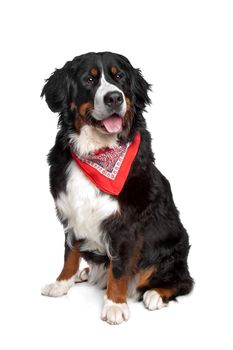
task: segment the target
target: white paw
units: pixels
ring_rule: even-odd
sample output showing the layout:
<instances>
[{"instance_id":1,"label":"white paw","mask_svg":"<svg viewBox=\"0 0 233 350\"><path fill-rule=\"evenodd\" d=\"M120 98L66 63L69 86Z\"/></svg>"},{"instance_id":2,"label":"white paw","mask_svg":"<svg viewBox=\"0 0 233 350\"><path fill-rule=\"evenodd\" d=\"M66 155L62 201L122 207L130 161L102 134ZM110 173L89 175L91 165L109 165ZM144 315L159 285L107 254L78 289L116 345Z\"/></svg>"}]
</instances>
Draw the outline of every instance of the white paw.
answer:
<instances>
[{"instance_id":1,"label":"white paw","mask_svg":"<svg viewBox=\"0 0 233 350\"><path fill-rule=\"evenodd\" d=\"M112 301L106 298L105 301L101 316L101 319L107 322L112 325L114 325L122 323L123 321L127 321L129 318L129 309L127 304L125 303L119 304L121 303L115 303Z\"/></svg>"},{"instance_id":2,"label":"white paw","mask_svg":"<svg viewBox=\"0 0 233 350\"><path fill-rule=\"evenodd\" d=\"M46 285L41 291L41 294L45 296L56 297L58 297L67 294L67 293L70 288L74 283L74 279L72 278L68 280L58 281L57 281L54 283Z\"/></svg>"},{"instance_id":3,"label":"white paw","mask_svg":"<svg viewBox=\"0 0 233 350\"><path fill-rule=\"evenodd\" d=\"M90 271L88 267L86 268L85 268L77 273L75 277L75 283L78 283L88 281L89 275L89 271Z\"/></svg>"},{"instance_id":4,"label":"white paw","mask_svg":"<svg viewBox=\"0 0 233 350\"><path fill-rule=\"evenodd\" d=\"M154 290L149 290L145 292L143 296L143 301L146 308L150 310L157 310L167 306L168 304L169 303L164 303L160 295Z\"/></svg>"}]
</instances>

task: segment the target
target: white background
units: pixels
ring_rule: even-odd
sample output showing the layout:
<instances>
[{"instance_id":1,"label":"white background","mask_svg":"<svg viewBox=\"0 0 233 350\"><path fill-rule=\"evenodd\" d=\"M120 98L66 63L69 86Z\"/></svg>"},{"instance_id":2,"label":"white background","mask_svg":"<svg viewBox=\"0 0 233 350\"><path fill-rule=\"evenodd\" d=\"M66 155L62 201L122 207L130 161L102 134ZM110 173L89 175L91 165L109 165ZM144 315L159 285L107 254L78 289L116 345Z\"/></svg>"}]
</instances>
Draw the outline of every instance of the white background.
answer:
<instances>
[{"instance_id":1,"label":"white background","mask_svg":"<svg viewBox=\"0 0 233 350\"><path fill-rule=\"evenodd\" d=\"M233 62L233 20L232 1L179 1L57 1L21 1L1 1L0 17L1 48L0 80L1 92L0 124L1 176L1 299L1 349L62 349L66 348L131 349L187 349L232 349L232 220L233 176L232 172ZM75 286L66 297L55 299L40 296L40 289L43 284L54 280L62 267L63 257L63 231L56 218L53 201L49 193L46 155L54 142L57 118L39 97L44 81L56 67L60 67L75 56L86 52L109 50L126 55L135 67L140 67L146 79L153 84L152 102L146 117L152 135L157 167L170 179L176 203L180 211L183 222L189 233L192 246L189 258L190 271L197 283L192 296L180 298L178 303L171 303L169 307L160 311L149 312L143 308L142 304L130 302L131 316L129 321L119 326L111 326L99 320L102 304L103 292L86 285Z\"/></svg>"}]
</instances>

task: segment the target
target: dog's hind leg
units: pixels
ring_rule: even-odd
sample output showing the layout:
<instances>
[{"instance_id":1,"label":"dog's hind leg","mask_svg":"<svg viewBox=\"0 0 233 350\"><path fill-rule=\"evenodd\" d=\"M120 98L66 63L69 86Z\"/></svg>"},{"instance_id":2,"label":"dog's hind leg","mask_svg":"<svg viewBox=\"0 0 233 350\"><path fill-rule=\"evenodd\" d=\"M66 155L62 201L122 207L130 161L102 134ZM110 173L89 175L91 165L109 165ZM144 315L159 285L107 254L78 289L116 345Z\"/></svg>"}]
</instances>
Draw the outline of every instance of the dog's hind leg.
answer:
<instances>
[{"instance_id":1,"label":"dog's hind leg","mask_svg":"<svg viewBox=\"0 0 233 350\"><path fill-rule=\"evenodd\" d=\"M44 287L41 291L41 294L47 296L56 297L61 296L65 294L67 294L68 290L72 287L75 282L75 277L79 268L80 260L80 253L78 245L77 244L72 248L70 249L65 260L63 268L55 283L49 284Z\"/></svg>"},{"instance_id":2,"label":"dog's hind leg","mask_svg":"<svg viewBox=\"0 0 233 350\"><path fill-rule=\"evenodd\" d=\"M162 274L157 270L148 277L143 280L143 284L139 279L138 290L143 297L143 301L146 308L150 310L158 310L168 305L169 301L176 300L176 297L188 294L190 293L193 287L193 280L190 276L185 262L179 264L179 270L171 269L164 274ZM151 270L147 269L146 272ZM146 275L146 273L143 274Z\"/></svg>"}]
</instances>

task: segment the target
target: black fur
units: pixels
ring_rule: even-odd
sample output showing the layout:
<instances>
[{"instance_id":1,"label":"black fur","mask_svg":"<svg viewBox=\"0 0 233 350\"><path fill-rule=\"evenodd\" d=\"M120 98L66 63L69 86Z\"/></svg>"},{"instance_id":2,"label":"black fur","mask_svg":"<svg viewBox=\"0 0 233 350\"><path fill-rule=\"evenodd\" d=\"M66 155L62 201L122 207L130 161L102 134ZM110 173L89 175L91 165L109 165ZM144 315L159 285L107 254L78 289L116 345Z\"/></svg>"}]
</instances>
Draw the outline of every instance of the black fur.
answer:
<instances>
[{"instance_id":1,"label":"black fur","mask_svg":"<svg viewBox=\"0 0 233 350\"><path fill-rule=\"evenodd\" d=\"M111 217L102 223L103 228L107 235L110 245L112 255L117 257L113 262L113 274L118 278L127 273L131 273L131 259L135 243L142 240L142 246L138 255L136 271L153 266L157 269L151 277L148 285L140 290L141 294L146 290L152 288L174 288L174 292L170 299L189 293L193 285L193 281L188 272L187 259L190 246L187 233L179 218L179 214L174 203L170 186L168 180L159 172L154 163L154 157L151 147L151 137L146 128L145 120L142 114L146 106L150 101L148 95L149 85L142 76L140 70L134 69L124 56L108 53L91 53L77 57L55 72L48 80L42 91L51 110L60 113L59 122L60 129L54 146L49 153L48 160L50 167L50 185L52 194L55 199L61 191L65 191L66 181L66 170L71 160L68 144L69 134L74 131L74 113L70 107L71 102L75 101L78 106L88 99L93 98L96 89L83 88L83 75L86 67L90 67L94 62L102 62L104 68L110 62L122 67L126 73L120 87L132 102L133 123L126 141L130 141L138 130L141 135L141 142L139 150L123 189L118 198L121 209L121 215ZM96 263L103 263L108 264L108 256L100 257L91 252L85 252L83 257ZM70 249L66 245L66 250Z\"/></svg>"}]
</instances>

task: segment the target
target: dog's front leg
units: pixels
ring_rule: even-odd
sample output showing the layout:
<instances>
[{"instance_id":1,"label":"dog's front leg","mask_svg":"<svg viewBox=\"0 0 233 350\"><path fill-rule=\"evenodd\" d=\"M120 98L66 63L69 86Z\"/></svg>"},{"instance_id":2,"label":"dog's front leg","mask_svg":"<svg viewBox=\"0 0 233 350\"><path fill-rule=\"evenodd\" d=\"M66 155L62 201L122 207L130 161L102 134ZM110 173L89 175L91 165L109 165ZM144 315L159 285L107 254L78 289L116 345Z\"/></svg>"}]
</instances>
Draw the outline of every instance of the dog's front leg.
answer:
<instances>
[{"instance_id":1,"label":"dog's front leg","mask_svg":"<svg viewBox=\"0 0 233 350\"><path fill-rule=\"evenodd\" d=\"M101 316L102 320L106 321L111 324L121 324L124 320L127 321L129 317L129 309L127 303L128 286L129 278L128 274L121 274L119 277L113 260L112 262L111 260L108 272L107 287L107 292L106 292L104 305Z\"/></svg>"},{"instance_id":2,"label":"dog's front leg","mask_svg":"<svg viewBox=\"0 0 233 350\"><path fill-rule=\"evenodd\" d=\"M77 244L71 249L70 249L65 260L63 268L55 283L49 284L44 287L41 291L42 295L54 297L63 296L61 295L67 294L68 290L72 287L75 281L75 277L77 272L79 268L80 260L80 253L78 245Z\"/></svg>"}]
</instances>

